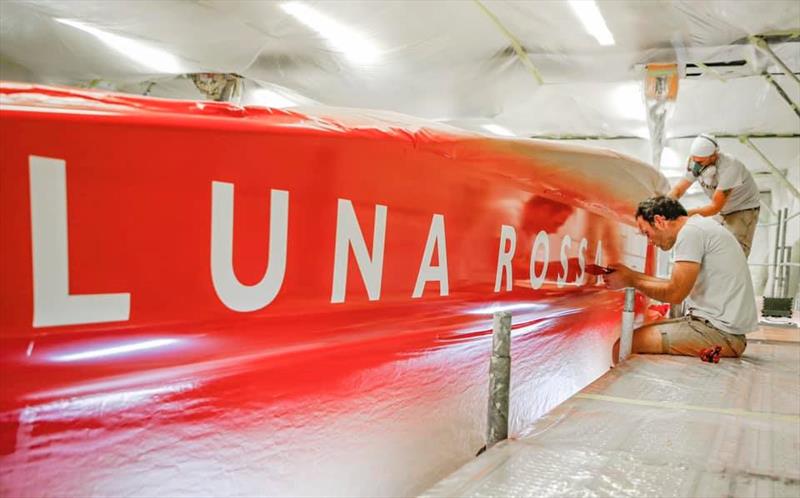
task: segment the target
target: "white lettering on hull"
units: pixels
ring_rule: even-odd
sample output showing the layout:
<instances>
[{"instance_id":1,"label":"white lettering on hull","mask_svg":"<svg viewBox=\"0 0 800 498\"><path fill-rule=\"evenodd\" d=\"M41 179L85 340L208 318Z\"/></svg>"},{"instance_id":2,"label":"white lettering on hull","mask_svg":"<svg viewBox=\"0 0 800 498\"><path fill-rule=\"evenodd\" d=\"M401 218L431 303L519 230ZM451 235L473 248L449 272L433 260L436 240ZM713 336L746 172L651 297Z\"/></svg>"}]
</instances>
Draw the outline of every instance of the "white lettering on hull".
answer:
<instances>
[{"instance_id":1,"label":"white lettering on hull","mask_svg":"<svg viewBox=\"0 0 800 498\"><path fill-rule=\"evenodd\" d=\"M568 262L567 251L571 246L572 241L570 235L565 235L562 239L560 250L560 261L562 266L562 270L563 274L560 273L557 278L557 288L563 288L566 284L567 277L568 273Z\"/></svg>"},{"instance_id":2,"label":"white lettering on hull","mask_svg":"<svg viewBox=\"0 0 800 498\"><path fill-rule=\"evenodd\" d=\"M586 264L585 257L586 250L588 246L588 242L586 238L582 238L579 245L578 254L578 261L580 273L576 278L575 284L579 286L584 284L585 278L585 268Z\"/></svg>"},{"instance_id":3,"label":"white lettering on hull","mask_svg":"<svg viewBox=\"0 0 800 498\"><path fill-rule=\"evenodd\" d=\"M61 159L29 156L33 275L33 327L43 327L84 324L128 320L130 315L130 293L69 295L66 163ZM280 292L285 277L288 242L289 191L270 190L269 240L267 270L259 283L245 286L236 278L233 261L234 205L234 184L212 180L211 219L211 278L217 296L226 307L237 312L250 312L260 310L271 304ZM331 297L331 303L345 303L349 256L351 249L370 302L381 298L385 240L388 208L384 205L375 205L371 253L368 249L351 200L338 198ZM449 277L444 214L433 214L416 281L411 298L422 298L427 282L439 282L439 296L449 296ZM516 248L516 232L513 226L501 225L494 293L501 290L505 278L505 291L513 290L512 262ZM532 289L540 289L546 280L550 257L550 241L547 231L540 231L536 236L530 255L530 284ZM572 238L566 234L561 240L560 251L561 270L556 280L557 288L568 285L569 265L568 253L572 245ZM579 273L572 283L577 286L584 285L588 240L581 238L577 253ZM596 264L603 264L603 241L599 239L594 259ZM432 264L435 251L438 265ZM537 263L542 263L537 274ZM595 283L603 284L599 277Z\"/></svg>"},{"instance_id":4,"label":"white lettering on hull","mask_svg":"<svg viewBox=\"0 0 800 498\"><path fill-rule=\"evenodd\" d=\"M331 303L341 303L345 301L349 251L351 247L370 301L380 300L387 212L387 207L383 205L376 205L373 233L372 256L369 253L351 201L347 199L338 199L336 236Z\"/></svg>"},{"instance_id":5,"label":"white lettering on hull","mask_svg":"<svg viewBox=\"0 0 800 498\"><path fill-rule=\"evenodd\" d=\"M530 262L530 280L531 288L536 289L541 288L546 278L549 262L549 238L547 232L541 230L537 235L531 251ZM542 260L543 266L540 274L537 275L535 270L536 256L540 247L542 247L544 251Z\"/></svg>"},{"instance_id":6,"label":"white lettering on hull","mask_svg":"<svg viewBox=\"0 0 800 498\"><path fill-rule=\"evenodd\" d=\"M418 298L422 296L426 282L431 281L438 281L440 289L440 296L448 296L449 290L447 255L444 217L440 214L433 214L424 252L413 293L411 298ZM431 262L433 255L434 247L437 249L438 266L431 266Z\"/></svg>"},{"instance_id":7,"label":"white lettering on hull","mask_svg":"<svg viewBox=\"0 0 800 498\"><path fill-rule=\"evenodd\" d=\"M506 283L506 291L511 291L513 287L512 264L512 260L515 253L516 245L516 234L515 230L512 226L502 225L499 246L497 267L494 292L499 292L501 288L502 277L505 273ZM507 240L509 243L509 247L508 251L505 250Z\"/></svg>"},{"instance_id":8,"label":"white lettering on hull","mask_svg":"<svg viewBox=\"0 0 800 498\"><path fill-rule=\"evenodd\" d=\"M63 159L29 156L33 276L33 328L120 321L129 320L130 293L69 295L68 219L67 211L66 163Z\"/></svg>"},{"instance_id":9,"label":"white lettering on hull","mask_svg":"<svg viewBox=\"0 0 800 498\"><path fill-rule=\"evenodd\" d=\"M215 292L224 305L230 309L240 312L256 311L265 307L273 301L279 292L284 279L286 263L288 227L288 204L289 192L281 190L271 190L268 261L267 270L259 283L252 285L244 285L236 277L233 264L234 202L234 185L230 183L212 181L211 246L211 274Z\"/></svg>"}]
</instances>

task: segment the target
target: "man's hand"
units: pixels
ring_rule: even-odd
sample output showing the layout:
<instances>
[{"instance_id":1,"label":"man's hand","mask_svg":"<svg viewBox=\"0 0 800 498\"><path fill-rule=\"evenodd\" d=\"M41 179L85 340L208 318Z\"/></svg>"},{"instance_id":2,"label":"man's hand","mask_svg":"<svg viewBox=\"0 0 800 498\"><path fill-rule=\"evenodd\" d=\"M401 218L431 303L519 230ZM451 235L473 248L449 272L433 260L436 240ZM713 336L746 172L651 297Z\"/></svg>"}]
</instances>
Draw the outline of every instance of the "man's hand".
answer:
<instances>
[{"instance_id":1,"label":"man's hand","mask_svg":"<svg viewBox=\"0 0 800 498\"><path fill-rule=\"evenodd\" d=\"M609 266L616 271L603 277L607 288L613 290L621 289L627 287L633 287L649 297L663 302L675 304L683 301L691 291L696 281L701 264L689 261L676 261L673 267L673 271L669 280L659 278L637 272L621 264L613 264Z\"/></svg>"},{"instance_id":2,"label":"man's hand","mask_svg":"<svg viewBox=\"0 0 800 498\"><path fill-rule=\"evenodd\" d=\"M622 288L631 287L635 279L635 272L625 265L617 263L609 266L613 270L613 272L603 276L606 288L613 290L624 289Z\"/></svg>"}]
</instances>

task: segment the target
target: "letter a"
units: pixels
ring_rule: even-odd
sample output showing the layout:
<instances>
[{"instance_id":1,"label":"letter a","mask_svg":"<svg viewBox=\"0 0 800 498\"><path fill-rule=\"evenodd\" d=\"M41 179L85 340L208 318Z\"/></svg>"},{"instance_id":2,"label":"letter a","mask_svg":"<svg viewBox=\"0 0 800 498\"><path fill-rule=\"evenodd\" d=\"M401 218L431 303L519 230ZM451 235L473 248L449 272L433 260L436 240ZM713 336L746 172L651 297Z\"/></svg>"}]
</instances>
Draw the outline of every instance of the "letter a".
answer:
<instances>
[{"instance_id":1,"label":"letter a","mask_svg":"<svg viewBox=\"0 0 800 498\"><path fill-rule=\"evenodd\" d=\"M418 298L422 296L426 281L438 281L440 289L440 296L448 296L449 290L447 256L444 217L440 214L434 214L432 219L426 244L412 298ZM430 264L433 254L434 246L436 246L439 265L434 268Z\"/></svg>"},{"instance_id":2,"label":"letter a","mask_svg":"<svg viewBox=\"0 0 800 498\"><path fill-rule=\"evenodd\" d=\"M585 237L580 240L578 255L578 259L580 274L576 278L576 285L583 285L585 278L585 272L586 260L585 255L588 243L587 239Z\"/></svg>"},{"instance_id":3,"label":"letter a","mask_svg":"<svg viewBox=\"0 0 800 498\"><path fill-rule=\"evenodd\" d=\"M595 265L603 266L603 255L602 240L598 240L597 247L595 255ZM604 285L605 282L601 274L595 277L596 286Z\"/></svg>"}]
</instances>

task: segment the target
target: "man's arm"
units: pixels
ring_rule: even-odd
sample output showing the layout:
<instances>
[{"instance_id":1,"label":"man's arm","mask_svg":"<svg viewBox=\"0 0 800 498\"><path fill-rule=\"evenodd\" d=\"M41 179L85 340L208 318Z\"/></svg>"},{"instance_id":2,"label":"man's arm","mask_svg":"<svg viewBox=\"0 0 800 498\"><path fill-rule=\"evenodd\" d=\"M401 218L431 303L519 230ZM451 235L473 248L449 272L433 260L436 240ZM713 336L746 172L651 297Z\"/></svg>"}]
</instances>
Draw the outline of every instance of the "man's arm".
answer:
<instances>
[{"instance_id":1,"label":"man's arm","mask_svg":"<svg viewBox=\"0 0 800 498\"><path fill-rule=\"evenodd\" d=\"M632 286L652 299L675 304L682 302L690 293L695 283L700 270L700 263L685 261L678 261L674 265L670 279L662 279L634 271L623 265L611 265L616 271L603 277L608 288L619 289Z\"/></svg>"},{"instance_id":2,"label":"man's arm","mask_svg":"<svg viewBox=\"0 0 800 498\"><path fill-rule=\"evenodd\" d=\"M691 182L682 177L671 190L667 195L669 197L677 200L681 198L689 187L691 186Z\"/></svg>"},{"instance_id":3,"label":"man's arm","mask_svg":"<svg viewBox=\"0 0 800 498\"><path fill-rule=\"evenodd\" d=\"M699 214L706 217L713 216L720 212L730 195L731 189L726 190L717 190L715 191L710 204L701 207L688 210L688 215L691 216L695 214Z\"/></svg>"}]
</instances>

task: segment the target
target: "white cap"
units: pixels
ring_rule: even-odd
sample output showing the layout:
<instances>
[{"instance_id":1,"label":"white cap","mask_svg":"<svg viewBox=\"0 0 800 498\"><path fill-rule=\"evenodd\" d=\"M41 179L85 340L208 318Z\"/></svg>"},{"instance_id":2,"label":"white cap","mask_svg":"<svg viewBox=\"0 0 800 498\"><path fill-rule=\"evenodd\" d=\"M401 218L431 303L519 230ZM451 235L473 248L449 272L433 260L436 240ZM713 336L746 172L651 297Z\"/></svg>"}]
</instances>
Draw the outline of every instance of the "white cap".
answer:
<instances>
[{"instance_id":1,"label":"white cap","mask_svg":"<svg viewBox=\"0 0 800 498\"><path fill-rule=\"evenodd\" d=\"M706 157L713 155L717 150L718 146L715 137L709 134L701 134L695 138L691 146L690 152L691 156Z\"/></svg>"}]
</instances>

